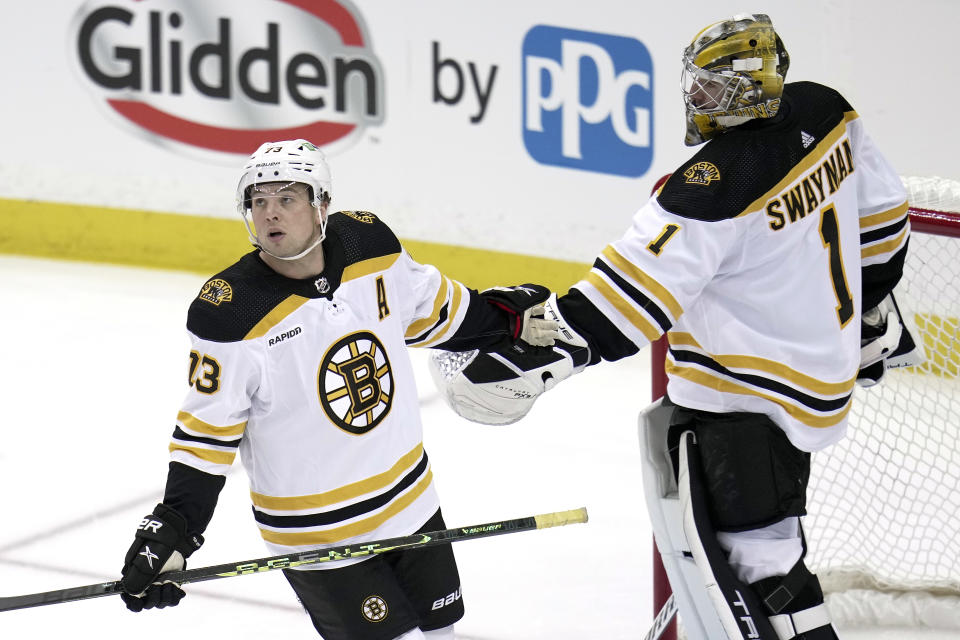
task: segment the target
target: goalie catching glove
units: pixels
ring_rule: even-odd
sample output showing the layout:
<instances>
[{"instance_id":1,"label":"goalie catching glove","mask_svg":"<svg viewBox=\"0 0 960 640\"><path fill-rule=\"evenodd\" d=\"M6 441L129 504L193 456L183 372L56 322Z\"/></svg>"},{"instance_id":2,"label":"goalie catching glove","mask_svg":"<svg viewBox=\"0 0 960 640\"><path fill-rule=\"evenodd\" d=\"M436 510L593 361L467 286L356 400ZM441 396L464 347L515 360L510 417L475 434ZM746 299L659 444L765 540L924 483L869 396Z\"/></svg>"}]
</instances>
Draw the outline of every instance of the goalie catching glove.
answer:
<instances>
[{"instance_id":1,"label":"goalie catching glove","mask_svg":"<svg viewBox=\"0 0 960 640\"><path fill-rule=\"evenodd\" d=\"M204 539L199 535L190 536L187 532L187 522L177 511L161 503L157 505L153 512L142 519L135 535L135 540L126 554L121 580L122 592L121 597L128 609L135 612L156 607L176 606L185 594L177 583L157 580L162 573L185 569L185 558L202 545Z\"/></svg>"},{"instance_id":2,"label":"goalie catching glove","mask_svg":"<svg viewBox=\"0 0 960 640\"><path fill-rule=\"evenodd\" d=\"M461 352L434 351L430 359L430 371L435 383L446 403L460 416L475 422L492 425L504 425L516 422L529 412L537 398L563 380L580 371L588 364L590 352L586 341L564 321L557 308L555 293L543 305L544 321L552 322L559 337L553 347L528 345L522 340L511 346L489 353L477 351Z\"/></svg>"}]
</instances>

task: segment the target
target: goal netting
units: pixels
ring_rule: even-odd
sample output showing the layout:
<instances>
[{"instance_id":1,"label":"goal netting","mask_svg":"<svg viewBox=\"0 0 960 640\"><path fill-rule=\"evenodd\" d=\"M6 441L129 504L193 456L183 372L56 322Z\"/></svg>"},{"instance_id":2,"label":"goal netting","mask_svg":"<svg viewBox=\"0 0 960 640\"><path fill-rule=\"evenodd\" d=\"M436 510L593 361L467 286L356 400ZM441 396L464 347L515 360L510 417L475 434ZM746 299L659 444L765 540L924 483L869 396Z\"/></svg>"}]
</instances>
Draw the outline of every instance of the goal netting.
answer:
<instances>
[{"instance_id":1,"label":"goal netting","mask_svg":"<svg viewBox=\"0 0 960 640\"><path fill-rule=\"evenodd\" d=\"M809 542L808 563L823 583L833 616L840 626L864 624L960 628L960 327L960 182L941 178L903 178L910 197L912 234L902 281L894 292L913 338L922 345L926 361L920 366L888 371L880 385L856 390L846 439L813 456L808 511L805 524Z\"/></svg>"}]
</instances>

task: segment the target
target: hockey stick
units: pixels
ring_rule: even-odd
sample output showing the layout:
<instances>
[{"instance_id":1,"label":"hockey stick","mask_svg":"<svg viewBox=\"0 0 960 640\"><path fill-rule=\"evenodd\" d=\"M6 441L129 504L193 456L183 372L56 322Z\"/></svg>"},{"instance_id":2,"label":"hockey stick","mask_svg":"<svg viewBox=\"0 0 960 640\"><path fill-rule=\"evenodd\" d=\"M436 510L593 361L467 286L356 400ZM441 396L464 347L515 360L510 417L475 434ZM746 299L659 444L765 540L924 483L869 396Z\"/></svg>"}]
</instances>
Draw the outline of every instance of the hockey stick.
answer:
<instances>
[{"instance_id":1,"label":"hockey stick","mask_svg":"<svg viewBox=\"0 0 960 640\"><path fill-rule=\"evenodd\" d=\"M676 602L675 595L671 593L669 597L658 612L651 626L643 640L658 640L662 635L677 613L678 610Z\"/></svg>"},{"instance_id":2,"label":"hockey stick","mask_svg":"<svg viewBox=\"0 0 960 640\"><path fill-rule=\"evenodd\" d=\"M158 581L169 581L184 584L296 567L384 553L397 550L424 547L523 531L587 522L588 516L585 508L570 510L459 528L454 528L380 540L356 545L349 545L257 559L165 573L158 577ZM46 592L0 598L0 612L119 594L123 590L119 581L114 581Z\"/></svg>"}]
</instances>

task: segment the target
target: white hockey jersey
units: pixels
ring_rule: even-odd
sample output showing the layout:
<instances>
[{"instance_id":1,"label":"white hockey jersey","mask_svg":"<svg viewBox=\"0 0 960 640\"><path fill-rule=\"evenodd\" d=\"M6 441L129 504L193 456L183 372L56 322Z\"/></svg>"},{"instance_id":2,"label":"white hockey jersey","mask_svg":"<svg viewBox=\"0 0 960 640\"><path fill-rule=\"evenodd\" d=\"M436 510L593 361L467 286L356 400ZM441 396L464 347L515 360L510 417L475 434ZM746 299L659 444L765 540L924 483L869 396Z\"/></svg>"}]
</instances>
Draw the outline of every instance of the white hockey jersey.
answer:
<instances>
[{"instance_id":1,"label":"white hockey jersey","mask_svg":"<svg viewBox=\"0 0 960 640\"><path fill-rule=\"evenodd\" d=\"M418 397L406 346L434 346L485 324L487 341L491 326L508 324L491 304L469 305L475 292L412 259L384 223L368 212L339 212L330 216L324 248L327 266L322 274L311 280L291 280L266 267L255 250L207 282L191 307L187 323L192 341L189 391L179 413L170 446L172 461L212 475L224 476L239 452L249 479L255 519L269 548L276 554L411 534L440 507L424 445ZM190 507L203 493L194 480L171 482L172 476L184 471L172 464L165 502L172 502L189 514L213 510L213 504ZM204 518L193 517L192 528L205 528Z\"/></svg>"},{"instance_id":2,"label":"white hockey jersey","mask_svg":"<svg viewBox=\"0 0 960 640\"><path fill-rule=\"evenodd\" d=\"M588 275L561 302L561 309L591 340L604 359L622 357L667 333L670 348L667 357L668 395L678 405L713 412L754 412L768 415L800 450L814 451L834 442L843 436L860 361L860 319L865 298L874 307L899 279L909 235L906 195L898 176L868 137L857 114L836 91L811 83L795 83L786 86L780 120L750 122L714 139L677 171L635 215L626 235L604 249Z\"/></svg>"}]
</instances>

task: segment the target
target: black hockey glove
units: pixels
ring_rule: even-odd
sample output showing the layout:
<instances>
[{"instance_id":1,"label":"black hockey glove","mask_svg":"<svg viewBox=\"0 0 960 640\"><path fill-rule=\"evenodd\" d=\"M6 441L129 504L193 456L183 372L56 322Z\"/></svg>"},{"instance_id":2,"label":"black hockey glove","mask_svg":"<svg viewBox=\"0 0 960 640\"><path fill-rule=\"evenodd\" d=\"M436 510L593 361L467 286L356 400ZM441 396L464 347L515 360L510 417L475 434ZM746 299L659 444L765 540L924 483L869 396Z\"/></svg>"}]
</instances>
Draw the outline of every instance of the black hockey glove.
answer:
<instances>
[{"instance_id":1,"label":"black hockey glove","mask_svg":"<svg viewBox=\"0 0 960 640\"><path fill-rule=\"evenodd\" d=\"M534 346L552 346L559 335L557 331L558 325L555 321L544 318L544 304L550 296L550 290L540 285L532 284L525 284L520 286L508 287L494 287L481 292L480 297L508 313L511 319L511 336L513 343L520 339Z\"/></svg>"},{"instance_id":2,"label":"black hockey glove","mask_svg":"<svg viewBox=\"0 0 960 640\"><path fill-rule=\"evenodd\" d=\"M129 610L136 612L146 609L176 606L186 593L174 582L157 580L161 574L170 571L181 570L186 567L185 558L202 545L203 539L201 535L188 536L187 531L187 522L177 511L161 503L157 505L152 514L145 516L138 526L134 541L126 555L122 572L121 585L123 589L121 597Z\"/></svg>"}]
</instances>

